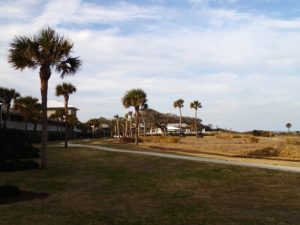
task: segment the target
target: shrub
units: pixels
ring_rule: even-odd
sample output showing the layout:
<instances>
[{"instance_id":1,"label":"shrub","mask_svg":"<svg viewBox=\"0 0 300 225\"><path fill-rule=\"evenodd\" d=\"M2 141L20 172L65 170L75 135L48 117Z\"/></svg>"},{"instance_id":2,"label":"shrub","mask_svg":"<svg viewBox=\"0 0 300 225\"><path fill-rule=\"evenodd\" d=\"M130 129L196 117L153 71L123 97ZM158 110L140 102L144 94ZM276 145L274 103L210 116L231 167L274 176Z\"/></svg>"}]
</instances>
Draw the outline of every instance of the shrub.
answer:
<instances>
[{"instance_id":1,"label":"shrub","mask_svg":"<svg viewBox=\"0 0 300 225\"><path fill-rule=\"evenodd\" d=\"M278 156L280 154L280 150L272 147L268 147L260 149L259 149L252 152L250 152L249 151L248 156L261 157L271 157Z\"/></svg>"},{"instance_id":2,"label":"shrub","mask_svg":"<svg viewBox=\"0 0 300 225\"><path fill-rule=\"evenodd\" d=\"M253 132L252 132L254 136L269 137L274 137L275 136L274 133L273 133L269 131L257 130L253 130Z\"/></svg>"},{"instance_id":3,"label":"shrub","mask_svg":"<svg viewBox=\"0 0 300 225\"><path fill-rule=\"evenodd\" d=\"M13 185L3 185L1 186L0 187L0 198L6 198L15 197L21 195L21 191L17 186Z\"/></svg>"},{"instance_id":4,"label":"shrub","mask_svg":"<svg viewBox=\"0 0 300 225\"><path fill-rule=\"evenodd\" d=\"M21 130L7 129L0 129L0 142L1 146L0 151L0 159L15 159L28 158L32 158L39 157L39 150L36 148L32 147L32 139L28 132L20 131Z\"/></svg>"},{"instance_id":5,"label":"shrub","mask_svg":"<svg viewBox=\"0 0 300 225\"><path fill-rule=\"evenodd\" d=\"M219 139L228 140L232 138L233 138L233 134L227 133L219 133L214 136Z\"/></svg>"},{"instance_id":6,"label":"shrub","mask_svg":"<svg viewBox=\"0 0 300 225\"><path fill-rule=\"evenodd\" d=\"M258 143L259 142L259 138L255 137L250 137L252 136L244 138L244 142L247 144Z\"/></svg>"},{"instance_id":7,"label":"shrub","mask_svg":"<svg viewBox=\"0 0 300 225\"><path fill-rule=\"evenodd\" d=\"M33 169L37 169L39 168L39 164L36 162L32 160L20 161L22 160L15 159L14 160L10 160L2 161L0 163L0 171L10 172L15 171L29 170Z\"/></svg>"},{"instance_id":8,"label":"shrub","mask_svg":"<svg viewBox=\"0 0 300 225\"><path fill-rule=\"evenodd\" d=\"M296 138L288 138L287 140L286 138L286 143L290 145L300 145L300 139Z\"/></svg>"},{"instance_id":9,"label":"shrub","mask_svg":"<svg viewBox=\"0 0 300 225\"><path fill-rule=\"evenodd\" d=\"M176 136L152 136L154 137L150 137L142 138L143 143L144 142L157 143L167 143L171 144L175 143L179 143L180 139L180 137Z\"/></svg>"}]
</instances>

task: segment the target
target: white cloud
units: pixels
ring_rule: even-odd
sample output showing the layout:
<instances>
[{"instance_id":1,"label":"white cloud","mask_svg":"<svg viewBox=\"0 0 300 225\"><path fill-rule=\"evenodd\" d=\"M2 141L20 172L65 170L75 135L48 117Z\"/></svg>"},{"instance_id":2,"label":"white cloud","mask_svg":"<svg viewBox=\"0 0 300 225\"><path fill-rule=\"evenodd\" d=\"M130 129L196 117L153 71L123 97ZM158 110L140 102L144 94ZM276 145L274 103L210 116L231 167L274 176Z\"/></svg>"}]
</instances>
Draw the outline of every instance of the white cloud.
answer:
<instances>
[{"instance_id":1,"label":"white cloud","mask_svg":"<svg viewBox=\"0 0 300 225\"><path fill-rule=\"evenodd\" d=\"M79 115L82 121L92 117L111 116L118 113L122 114L126 111L121 104L121 98L125 91L131 88L141 87L149 94L149 106L164 112L178 113L172 106L172 102L178 98L184 98L186 102L184 113L192 116L193 112L187 107L190 101L198 99L204 104L200 114L204 122L236 129L279 129L283 120L287 119L299 127L298 116L300 105L295 104L300 82L298 77L300 52L299 40L300 36L298 29L299 19L282 20L235 10L215 9L209 8L205 11L200 11L208 22L204 27L197 10L192 10L193 15L175 10L153 6L149 7L123 3L118 3L108 6L92 5L79 0L66 2L68 10L61 14L62 1L48 1L42 10L19 17L27 19L27 23L16 21L9 24L0 23L0 68L1 85L13 87L25 95L40 96L38 70L21 72L10 69L7 63L7 54L8 44L15 35L34 33L44 24L53 25L58 32L67 36L74 41L74 56L80 56L83 61L83 67L75 77L66 78L68 82L72 82L78 89L77 93L70 97L70 103L80 108ZM59 99L54 96L54 87L62 80L54 73L49 82L49 99ZM97 23L111 25L106 29L91 28L83 26L83 28L70 27L69 22L77 25ZM124 22L131 24L140 19L152 20L140 24L133 33L127 32ZM174 14L166 16L171 10ZM194 19L190 25L188 19ZM217 23L212 25L213 20Z\"/></svg>"}]
</instances>

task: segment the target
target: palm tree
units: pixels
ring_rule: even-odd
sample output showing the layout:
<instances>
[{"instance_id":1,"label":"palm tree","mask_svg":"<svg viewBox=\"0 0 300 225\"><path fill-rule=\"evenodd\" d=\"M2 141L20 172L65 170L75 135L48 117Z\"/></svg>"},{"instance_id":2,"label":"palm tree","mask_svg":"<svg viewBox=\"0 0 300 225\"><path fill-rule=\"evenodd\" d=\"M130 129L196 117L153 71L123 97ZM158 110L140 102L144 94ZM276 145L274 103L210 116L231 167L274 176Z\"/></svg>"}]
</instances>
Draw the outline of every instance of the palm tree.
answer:
<instances>
[{"instance_id":1,"label":"palm tree","mask_svg":"<svg viewBox=\"0 0 300 225\"><path fill-rule=\"evenodd\" d=\"M173 101L173 105L175 108L179 108L180 116L180 131L181 133L182 125L182 113L181 108L183 108L184 104L183 106L184 101L183 99L180 99L176 100L174 103Z\"/></svg>"},{"instance_id":2,"label":"palm tree","mask_svg":"<svg viewBox=\"0 0 300 225\"><path fill-rule=\"evenodd\" d=\"M128 119L130 120L129 123L130 134L130 138L132 138L132 111L129 111L128 114L130 118Z\"/></svg>"},{"instance_id":3,"label":"palm tree","mask_svg":"<svg viewBox=\"0 0 300 225\"><path fill-rule=\"evenodd\" d=\"M141 89L133 89L126 92L122 99L122 102L125 108L134 107L136 116L135 119L135 144L138 145L138 136L139 118L139 111L147 107L147 96L145 92Z\"/></svg>"},{"instance_id":4,"label":"palm tree","mask_svg":"<svg viewBox=\"0 0 300 225\"><path fill-rule=\"evenodd\" d=\"M287 123L286 126L286 127L288 130L289 133L290 131L290 127L291 129L292 125L291 123Z\"/></svg>"},{"instance_id":5,"label":"palm tree","mask_svg":"<svg viewBox=\"0 0 300 225\"><path fill-rule=\"evenodd\" d=\"M128 135L128 117L129 117L128 113L126 113L124 119L125 117L125 127L124 132L125 130L124 134L124 137L127 137Z\"/></svg>"},{"instance_id":6,"label":"palm tree","mask_svg":"<svg viewBox=\"0 0 300 225\"><path fill-rule=\"evenodd\" d=\"M10 114L11 102L12 100L16 100L16 98L20 97L20 94L14 89L9 89L0 87L0 97L3 99L6 106L6 116L4 118L4 122L3 127L6 128L7 119L10 120Z\"/></svg>"},{"instance_id":7,"label":"palm tree","mask_svg":"<svg viewBox=\"0 0 300 225\"><path fill-rule=\"evenodd\" d=\"M67 148L68 144L68 107L69 95L76 92L76 87L74 86L70 83L63 83L61 84L56 86L56 96L62 96L64 97L64 101L65 117L65 142L64 147Z\"/></svg>"},{"instance_id":8,"label":"palm tree","mask_svg":"<svg viewBox=\"0 0 300 225\"><path fill-rule=\"evenodd\" d=\"M190 108L195 109L195 134L197 138L197 112L198 108L202 108L202 106L200 102L196 100L190 103Z\"/></svg>"},{"instance_id":9,"label":"palm tree","mask_svg":"<svg viewBox=\"0 0 300 225\"><path fill-rule=\"evenodd\" d=\"M50 78L52 70L54 69L61 74L61 78L63 78L67 75L75 74L81 66L81 62L79 58L70 56L74 44L69 40L55 32L52 28L48 27L47 28L41 29L37 35L31 36L16 36L10 45L8 60L11 65L16 69L21 71L26 68L33 69L39 68L39 73L41 84L42 115L42 129L41 152L41 168L47 168L47 138L48 134L47 123L47 104L48 82Z\"/></svg>"},{"instance_id":10,"label":"palm tree","mask_svg":"<svg viewBox=\"0 0 300 225\"><path fill-rule=\"evenodd\" d=\"M58 121L57 122L57 123L60 122L62 122L64 120L64 116L65 116L64 110L59 109L61 110L56 110L55 113L50 115L50 118ZM57 124L57 132L59 131L58 127L61 127L60 124Z\"/></svg>"},{"instance_id":11,"label":"palm tree","mask_svg":"<svg viewBox=\"0 0 300 225\"><path fill-rule=\"evenodd\" d=\"M39 101L39 100L30 96L25 96L27 97L21 97L16 99L14 109L15 107L15 110L19 111L24 118L25 125L24 129L27 130L27 125L29 120L33 120L40 112L41 110L41 104L37 102Z\"/></svg>"},{"instance_id":12,"label":"palm tree","mask_svg":"<svg viewBox=\"0 0 300 225\"><path fill-rule=\"evenodd\" d=\"M116 121L116 126L117 136L119 140L120 138L120 134L119 121L119 115L115 115L114 117Z\"/></svg>"}]
</instances>

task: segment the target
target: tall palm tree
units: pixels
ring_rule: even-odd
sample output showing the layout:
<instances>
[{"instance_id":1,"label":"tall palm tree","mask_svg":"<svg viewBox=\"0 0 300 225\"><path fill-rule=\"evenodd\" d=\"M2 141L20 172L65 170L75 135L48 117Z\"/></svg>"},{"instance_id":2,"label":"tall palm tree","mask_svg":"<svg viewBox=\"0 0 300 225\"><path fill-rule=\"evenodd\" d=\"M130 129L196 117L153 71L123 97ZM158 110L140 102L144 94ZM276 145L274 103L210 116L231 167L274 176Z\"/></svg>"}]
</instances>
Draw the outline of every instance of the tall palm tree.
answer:
<instances>
[{"instance_id":1,"label":"tall palm tree","mask_svg":"<svg viewBox=\"0 0 300 225\"><path fill-rule=\"evenodd\" d=\"M65 117L65 142L64 147L67 148L68 146L68 107L69 95L76 92L76 87L74 86L70 83L63 83L61 84L56 86L56 96L62 96L64 97L64 101Z\"/></svg>"},{"instance_id":2,"label":"tall palm tree","mask_svg":"<svg viewBox=\"0 0 300 225\"><path fill-rule=\"evenodd\" d=\"M290 127L291 129L292 125L291 123L287 123L286 126L286 127L288 130L289 133L290 131Z\"/></svg>"},{"instance_id":3,"label":"tall palm tree","mask_svg":"<svg viewBox=\"0 0 300 225\"><path fill-rule=\"evenodd\" d=\"M71 53L73 46L72 42L64 37L59 35L54 29L49 27L41 29L35 36L16 36L10 45L8 60L11 65L16 69L21 71L26 68L33 69L39 68L39 73L41 85L42 115L42 129L41 152L41 168L47 168L47 138L48 134L47 123L47 104L48 80L50 79L52 70L54 69L61 74L61 78L63 78L67 75L75 74L81 66L81 60L77 57L71 57Z\"/></svg>"},{"instance_id":4,"label":"tall palm tree","mask_svg":"<svg viewBox=\"0 0 300 225\"><path fill-rule=\"evenodd\" d=\"M141 89L133 89L126 92L122 99L122 102L125 108L134 107L136 116L135 119L135 144L138 145L138 135L139 119L140 113L138 112L146 107L147 107L147 96L145 92Z\"/></svg>"},{"instance_id":5,"label":"tall palm tree","mask_svg":"<svg viewBox=\"0 0 300 225\"><path fill-rule=\"evenodd\" d=\"M25 124L24 129L27 130L27 125L29 120L34 120L37 114L39 114L41 110L41 104L37 102L39 101L39 100L30 96L24 96L26 97L21 97L16 99L14 109L15 107L15 110L19 111L24 118L24 120Z\"/></svg>"},{"instance_id":6,"label":"tall palm tree","mask_svg":"<svg viewBox=\"0 0 300 225\"><path fill-rule=\"evenodd\" d=\"M180 116L180 131L181 133L182 125L182 113L181 109L182 109L184 105L183 106L184 101L183 99L179 99L173 102L173 106L176 108L179 108Z\"/></svg>"},{"instance_id":7,"label":"tall palm tree","mask_svg":"<svg viewBox=\"0 0 300 225\"><path fill-rule=\"evenodd\" d=\"M195 109L195 134L197 138L197 112L198 108L202 108L201 102L200 102L196 100L190 103L190 108Z\"/></svg>"},{"instance_id":8,"label":"tall palm tree","mask_svg":"<svg viewBox=\"0 0 300 225\"><path fill-rule=\"evenodd\" d=\"M117 136L119 140L120 138L120 134L119 119L119 115L114 115L114 117L116 121L116 126Z\"/></svg>"},{"instance_id":9,"label":"tall palm tree","mask_svg":"<svg viewBox=\"0 0 300 225\"><path fill-rule=\"evenodd\" d=\"M6 116L4 118L4 122L3 127L6 128L7 119L8 120L10 120L10 114L11 102L12 100L16 100L16 98L20 97L20 94L14 89L9 89L1 87L0 88L0 97L3 99L6 106Z\"/></svg>"}]
</instances>

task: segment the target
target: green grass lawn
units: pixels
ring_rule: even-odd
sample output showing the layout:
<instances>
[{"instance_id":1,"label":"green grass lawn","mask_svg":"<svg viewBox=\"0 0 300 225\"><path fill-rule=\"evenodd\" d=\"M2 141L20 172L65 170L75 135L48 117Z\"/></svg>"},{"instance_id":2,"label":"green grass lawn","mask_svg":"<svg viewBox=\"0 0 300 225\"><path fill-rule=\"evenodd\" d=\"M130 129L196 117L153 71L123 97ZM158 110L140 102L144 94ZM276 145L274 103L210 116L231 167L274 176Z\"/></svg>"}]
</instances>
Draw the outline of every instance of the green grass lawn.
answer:
<instances>
[{"instance_id":1,"label":"green grass lawn","mask_svg":"<svg viewBox=\"0 0 300 225\"><path fill-rule=\"evenodd\" d=\"M90 149L76 148L49 148L49 169L6 173L0 172L0 184L17 184L22 190L51 193L47 198L4 205L0 205L0 224L19 225L43 224L56 225L64 224L77 225L101 224L128 225L148 224L159 225L191 225L198 224L217 225L284 224L292 224L299 225L300 217L300 174L203 163L128 154L104 152Z\"/></svg>"}]
</instances>

